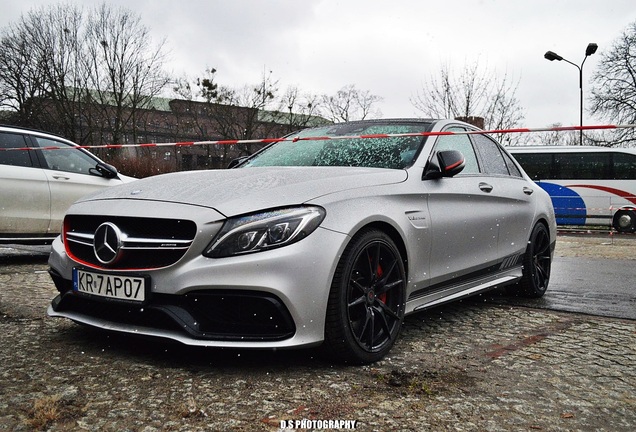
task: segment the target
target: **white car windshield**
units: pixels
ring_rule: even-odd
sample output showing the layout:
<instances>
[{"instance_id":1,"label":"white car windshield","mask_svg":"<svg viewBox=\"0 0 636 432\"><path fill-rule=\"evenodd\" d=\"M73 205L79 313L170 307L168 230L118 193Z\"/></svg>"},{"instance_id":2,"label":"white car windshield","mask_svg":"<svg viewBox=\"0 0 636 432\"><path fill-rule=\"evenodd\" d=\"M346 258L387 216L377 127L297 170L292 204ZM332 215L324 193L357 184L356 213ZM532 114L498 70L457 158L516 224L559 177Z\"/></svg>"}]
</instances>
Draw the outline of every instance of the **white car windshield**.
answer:
<instances>
[{"instance_id":1,"label":"white car windshield","mask_svg":"<svg viewBox=\"0 0 636 432\"><path fill-rule=\"evenodd\" d=\"M403 123L385 122L361 123L356 128L356 123L338 124L304 130L289 137L289 141L278 142L266 148L249 159L241 166L246 167L281 166L340 166L403 169L411 165L419 149L425 138L421 136L378 138L354 138L358 136L381 134L396 134L426 132L430 129L430 124L423 122ZM344 139L290 140L295 138L322 137L337 137L340 136L353 137Z\"/></svg>"}]
</instances>

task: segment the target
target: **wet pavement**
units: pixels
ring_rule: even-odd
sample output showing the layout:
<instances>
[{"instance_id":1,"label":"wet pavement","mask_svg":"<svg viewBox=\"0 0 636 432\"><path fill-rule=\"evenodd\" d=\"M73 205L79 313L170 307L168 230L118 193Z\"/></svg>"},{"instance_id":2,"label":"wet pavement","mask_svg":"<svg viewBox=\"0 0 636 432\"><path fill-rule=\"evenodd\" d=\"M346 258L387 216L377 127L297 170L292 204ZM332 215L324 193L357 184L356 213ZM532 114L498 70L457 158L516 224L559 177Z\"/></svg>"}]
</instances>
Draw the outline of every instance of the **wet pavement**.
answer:
<instances>
[{"instance_id":1,"label":"wet pavement","mask_svg":"<svg viewBox=\"0 0 636 432\"><path fill-rule=\"evenodd\" d=\"M0 247L0 406L0 431L69 430L143 431L279 431L282 424L302 424L303 420L355 420L357 431L636 431L636 321L508 304L497 304L480 297L408 316L400 339L387 359L369 366L351 367L331 364L317 358L313 351L284 351L272 352L194 349L172 344L118 336L91 330L64 320L45 318L44 309L56 292L47 273L46 253L21 250L10 253ZM579 262L590 264L586 257L557 257L555 265L569 266ZM563 278L596 293L594 280L580 280L571 275ZM624 281L623 266L615 268L617 286ZM558 279L554 279L555 292L551 303L561 297Z\"/></svg>"},{"instance_id":2,"label":"wet pavement","mask_svg":"<svg viewBox=\"0 0 636 432\"><path fill-rule=\"evenodd\" d=\"M548 290L542 299L529 299L494 296L492 300L498 303L524 306L559 311L564 311L611 317L632 319L636 321L636 260L620 260L580 257L557 257L554 261L552 267L552 274Z\"/></svg>"}]
</instances>

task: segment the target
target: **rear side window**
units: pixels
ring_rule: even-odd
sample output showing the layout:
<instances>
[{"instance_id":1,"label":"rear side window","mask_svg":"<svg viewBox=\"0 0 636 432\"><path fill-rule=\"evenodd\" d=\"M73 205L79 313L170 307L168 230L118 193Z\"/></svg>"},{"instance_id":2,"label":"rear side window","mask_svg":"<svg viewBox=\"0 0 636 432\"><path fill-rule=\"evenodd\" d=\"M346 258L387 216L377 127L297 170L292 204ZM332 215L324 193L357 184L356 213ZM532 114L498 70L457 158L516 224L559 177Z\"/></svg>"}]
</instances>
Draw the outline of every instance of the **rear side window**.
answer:
<instances>
[{"instance_id":1,"label":"rear side window","mask_svg":"<svg viewBox=\"0 0 636 432\"><path fill-rule=\"evenodd\" d=\"M0 150L0 164L24 167L32 167L33 165L31 158L30 152L25 150L10 150L6 151ZM0 132L0 149L25 148L27 145L24 136L20 134L17 134Z\"/></svg>"},{"instance_id":2,"label":"rear side window","mask_svg":"<svg viewBox=\"0 0 636 432\"><path fill-rule=\"evenodd\" d=\"M511 157L511 156L506 153L507 152L502 151L502 154L506 163L509 172L511 176L520 177L522 177L521 171L519 169Z\"/></svg>"},{"instance_id":3,"label":"rear side window","mask_svg":"<svg viewBox=\"0 0 636 432\"><path fill-rule=\"evenodd\" d=\"M506 162L500 149L497 143L485 136L480 134L481 135L474 135L473 137L475 141L475 146L479 155L479 156L483 174L500 175L510 175Z\"/></svg>"}]
</instances>

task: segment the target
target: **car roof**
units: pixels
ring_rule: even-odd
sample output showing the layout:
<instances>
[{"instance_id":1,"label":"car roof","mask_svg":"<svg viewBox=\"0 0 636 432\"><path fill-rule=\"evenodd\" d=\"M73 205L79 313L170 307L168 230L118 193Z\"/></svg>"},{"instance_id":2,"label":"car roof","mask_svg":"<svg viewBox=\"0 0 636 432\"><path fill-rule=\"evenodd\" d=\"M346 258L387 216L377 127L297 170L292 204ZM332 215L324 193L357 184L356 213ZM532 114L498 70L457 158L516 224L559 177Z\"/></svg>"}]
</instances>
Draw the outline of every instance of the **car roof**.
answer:
<instances>
[{"instance_id":1,"label":"car roof","mask_svg":"<svg viewBox=\"0 0 636 432\"><path fill-rule=\"evenodd\" d=\"M479 130L479 128L473 125L460 120L452 119L419 118L418 118L382 118L378 119L374 119L356 120L320 126L311 129L326 127L338 127L355 129L358 126L378 124L388 125L393 124L399 125L402 124L420 125L425 126L426 130L439 130L448 125L460 125Z\"/></svg>"},{"instance_id":2,"label":"car roof","mask_svg":"<svg viewBox=\"0 0 636 432\"><path fill-rule=\"evenodd\" d=\"M636 154L636 148L620 148L612 147L590 146L580 146L576 145L570 146L549 146L533 145L531 146L510 146L506 147L509 152L514 153L560 153L583 152L587 153L602 152L622 152Z\"/></svg>"},{"instance_id":3,"label":"car roof","mask_svg":"<svg viewBox=\"0 0 636 432\"><path fill-rule=\"evenodd\" d=\"M377 119L372 119L356 120L345 122L349 124L360 123L431 123L439 121L439 119L421 118L381 118ZM334 124L339 124L338 122Z\"/></svg>"},{"instance_id":4,"label":"car roof","mask_svg":"<svg viewBox=\"0 0 636 432\"><path fill-rule=\"evenodd\" d=\"M31 135L37 135L50 138L54 138L58 140L61 140L73 145L78 145L70 140L62 136L52 133L32 128L14 125L0 124L0 131L5 131L23 133L27 133Z\"/></svg>"}]
</instances>

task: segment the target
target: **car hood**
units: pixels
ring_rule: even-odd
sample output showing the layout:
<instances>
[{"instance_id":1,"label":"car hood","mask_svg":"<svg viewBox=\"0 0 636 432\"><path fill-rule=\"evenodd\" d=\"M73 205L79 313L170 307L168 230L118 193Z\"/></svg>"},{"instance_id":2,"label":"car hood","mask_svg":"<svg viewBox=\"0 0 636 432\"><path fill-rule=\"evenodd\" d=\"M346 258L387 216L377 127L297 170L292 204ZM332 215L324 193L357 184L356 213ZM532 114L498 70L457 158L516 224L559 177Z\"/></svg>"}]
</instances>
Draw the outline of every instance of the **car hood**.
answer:
<instances>
[{"instance_id":1,"label":"car hood","mask_svg":"<svg viewBox=\"0 0 636 432\"><path fill-rule=\"evenodd\" d=\"M301 204L322 196L340 191L402 182L406 180L408 173L404 170L369 168L335 167L255 167L226 170L194 171L168 174L151 177L101 191L83 198L79 202L116 199L145 200L181 203L212 208L228 217L269 208Z\"/></svg>"}]
</instances>

